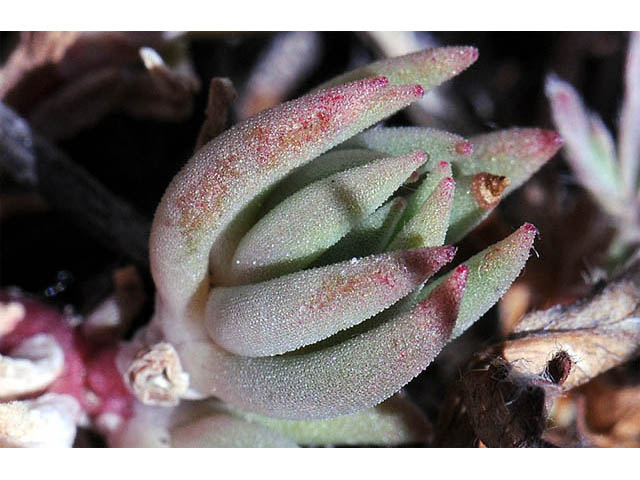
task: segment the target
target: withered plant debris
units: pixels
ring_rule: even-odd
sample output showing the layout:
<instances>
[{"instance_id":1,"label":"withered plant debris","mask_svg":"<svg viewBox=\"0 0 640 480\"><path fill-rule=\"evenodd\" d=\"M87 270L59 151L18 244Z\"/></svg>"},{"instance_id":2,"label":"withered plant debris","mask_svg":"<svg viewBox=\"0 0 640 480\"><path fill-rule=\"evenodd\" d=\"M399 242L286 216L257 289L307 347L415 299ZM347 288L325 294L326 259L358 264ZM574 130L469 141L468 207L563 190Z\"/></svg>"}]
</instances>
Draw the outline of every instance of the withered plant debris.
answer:
<instances>
[{"instance_id":1,"label":"withered plant debris","mask_svg":"<svg viewBox=\"0 0 640 480\"><path fill-rule=\"evenodd\" d=\"M213 78L210 83L207 106L205 112L205 119L199 133L195 150L197 150L209 141L226 129L228 121L231 106L237 96L235 89L231 81L227 78Z\"/></svg>"},{"instance_id":2,"label":"withered plant debris","mask_svg":"<svg viewBox=\"0 0 640 480\"><path fill-rule=\"evenodd\" d=\"M557 306L525 315L515 327L511 336L501 343L490 348L471 362L459 382L453 386L436 428L436 446L471 446L478 439L486 447L545 446L543 436L553 401L573 388L582 385L608 370L632 359L637 355L640 347L640 267L636 263L626 273L597 290L589 297L567 306ZM627 415L635 421L636 411L620 407L612 420L601 420L601 430L608 431L620 420L620 429L628 428ZM619 391L610 389L600 395L610 395L611 405L617 400L625 407L637 393L634 389ZM610 437L606 440L596 435L599 443L611 446L615 443ZM584 386L584 392L593 392L598 387ZM599 416L594 410L589 410L591 415ZM626 437L617 444L626 444ZM594 433L587 429L585 436ZM470 437L471 430L476 437Z\"/></svg>"},{"instance_id":3,"label":"withered plant debris","mask_svg":"<svg viewBox=\"0 0 640 480\"><path fill-rule=\"evenodd\" d=\"M573 392L570 398L576 405L578 430L588 443L594 446L603 447L640 447L640 376L637 369L639 365L626 365L612 370L596 378Z\"/></svg>"},{"instance_id":4,"label":"withered plant debris","mask_svg":"<svg viewBox=\"0 0 640 480\"><path fill-rule=\"evenodd\" d=\"M24 116L37 131L50 138L69 138L79 131L92 125L109 113L120 110L135 116L172 121L181 121L191 114L193 93L199 89L199 80L195 77L178 40L159 32L23 32L17 46L0 72L0 99ZM160 50L173 57L173 66L169 67L162 62L142 61L139 50L143 47Z\"/></svg>"},{"instance_id":5,"label":"withered plant debris","mask_svg":"<svg viewBox=\"0 0 640 480\"><path fill-rule=\"evenodd\" d=\"M525 315L516 326L511 337L501 345L501 354L517 371L528 374L541 371L552 356L559 350L567 352L575 363L575 367L565 381L565 388L570 389L586 382L603 372L634 358L638 353L640 346L640 264L636 263L621 277L610 282L587 298L566 306L557 306Z\"/></svg>"},{"instance_id":6,"label":"withered plant debris","mask_svg":"<svg viewBox=\"0 0 640 480\"><path fill-rule=\"evenodd\" d=\"M458 447L478 446L495 447L540 447L551 446L542 439L553 399L561 393L561 386L572 367L572 361L566 353L561 351L549 361L545 369L537 374L523 374L517 371L501 357L490 353L475 358L452 391L436 427L435 446Z\"/></svg>"}]
</instances>

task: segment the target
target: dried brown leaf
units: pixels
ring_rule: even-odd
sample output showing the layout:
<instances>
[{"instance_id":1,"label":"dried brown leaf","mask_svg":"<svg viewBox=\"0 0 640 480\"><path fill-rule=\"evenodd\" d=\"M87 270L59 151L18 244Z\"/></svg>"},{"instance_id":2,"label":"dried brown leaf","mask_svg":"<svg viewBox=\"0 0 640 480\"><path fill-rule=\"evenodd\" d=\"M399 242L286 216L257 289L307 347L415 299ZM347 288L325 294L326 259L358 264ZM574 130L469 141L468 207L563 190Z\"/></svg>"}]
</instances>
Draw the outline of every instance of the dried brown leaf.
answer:
<instances>
[{"instance_id":1,"label":"dried brown leaf","mask_svg":"<svg viewBox=\"0 0 640 480\"><path fill-rule=\"evenodd\" d=\"M627 369L618 368L600 376L578 389L575 393L574 399L577 404L578 418L578 427L582 435L592 444L599 447L640 447L640 382Z\"/></svg>"},{"instance_id":2,"label":"dried brown leaf","mask_svg":"<svg viewBox=\"0 0 640 480\"><path fill-rule=\"evenodd\" d=\"M231 105L236 98L237 94L231 81L227 78L216 77L212 79L210 83L208 100L206 110L206 117L199 134L196 144L195 150L197 150L209 141L216 137L226 128Z\"/></svg>"},{"instance_id":3,"label":"dried brown leaf","mask_svg":"<svg viewBox=\"0 0 640 480\"><path fill-rule=\"evenodd\" d=\"M22 34L19 42L0 72L0 98L27 118L33 127L52 138L67 138L81 129L91 126L108 113L121 109L133 115L170 120L180 120L191 114L193 93L199 85L182 52L177 65L171 69L161 61L151 65L140 60L139 51L140 47L161 48L169 45L166 36L159 32L28 32Z\"/></svg>"},{"instance_id":4,"label":"dried brown leaf","mask_svg":"<svg viewBox=\"0 0 640 480\"><path fill-rule=\"evenodd\" d=\"M622 277L609 283L606 287L587 298L567 306L558 306L545 310L533 312L523 317L515 328L513 337L502 344L502 355L517 371L528 374L540 372L557 351L563 350L567 352L576 365L566 380L565 387L569 389L582 384L603 372L632 358L638 353L640 345L640 272L637 264Z\"/></svg>"}]
</instances>

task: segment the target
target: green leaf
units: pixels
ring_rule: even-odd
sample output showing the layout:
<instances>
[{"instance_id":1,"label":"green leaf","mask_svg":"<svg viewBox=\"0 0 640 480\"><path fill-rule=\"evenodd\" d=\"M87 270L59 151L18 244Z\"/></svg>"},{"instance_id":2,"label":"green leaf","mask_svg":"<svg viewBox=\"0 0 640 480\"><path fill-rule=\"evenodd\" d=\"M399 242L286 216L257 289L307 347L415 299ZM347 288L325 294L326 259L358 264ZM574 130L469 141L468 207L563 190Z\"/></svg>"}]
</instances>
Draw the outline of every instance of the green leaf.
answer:
<instances>
[{"instance_id":1,"label":"green leaf","mask_svg":"<svg viewBox=\"0 0 640 480\"><path fill-rule=\"evenodd\" d=\"M611 148L606 146L607 140L603 140L603 133L606 129L597 115L589 113L585 107L579 94L570 84L561 80L554 74L547 77L545 91L551 103L554 122L563 138L568 161L580 181L596 198L603 207L610 212L615 214L618 209L616 203L620 201L617 197L623 192L623 186L616 160ZM609 136L607 131L604 136Z\"/></svg>"},{"instance_id":2,"label":"green leaf","mask_svg":"<svg viewBox=\"0 0 640 480\"><path fill-rule=\"evenodd\" d=\"M396 395L376 406L357 413L323 420L284 420L266 417L250 413L234 412L249 422L266 427L303 446L316 446L341 445L394 446L418 442L424 443L430 430L430 424L421 411L411 402L400 395Z\"/></svg>"},{"instance_id":3,"label":"green leaf","mask_svg":"<svg viewBox=\"0 0 640 480\"><path fill-rule=\"evenodd\" d=\"M456 320L466 281L467 267L462 266L423 301L408 312L390 318L383 315L363 332L357 327L358 332L342 341L325 347L321 344L289 354L271 357L249 358L230 354L211 342L193 342L176 346L185 369L190 372L191 384L195 391L216 396L238 408L272 417L294 419L321 419L354 413L373 406L388 398L422 371L440 351L449 339Z\"/></svg>"},{"instance_id":4,"label":"green leaf","mask_svg":"<svg viewBox=\"0 0 640 480\"><path fill-rule=\"evenodd\" d=\"M440 161L451 162L458 161L462 162L472 154L473 150L471 143L462 137L448 132L426 127L378 127L360 133L337 147L340 148L365 148L381 152L390 155L403 155L418 150L424 151L429 160L420 170L420 175L437 166Z\"/></svg>"},{"instance_id":5,"label":"green leaf","mask_svg":"<svg viewBox=\"0 0 640 480\"><path fill-rule=\"evenodd\" d=\"M209 284L209 270L214 283L224 284L230 260L238 238L253 221L251 215L238 216L257 198L290 172L385 117L406 106L423 95L422 89L414 85L391 86L384 77L362 81L311 94L261 113L221 134L198 151L170 184L155 214L150 241L150 260L153 277L163 306L172 310L169 315L180 316L198 290ZM230 227L233 221L242 223L243 227ZM210 251L215 251L209 266Z\"/></svg>"},{"instance_id":6,"label":"green leaf","mask_svg":"<svg viewBox=\"0 0 640 480\"><path fill-rule=\"evenodd\" d=\"M446 239L446 243L456 243L485 218L497 204L499 199L503 198L521 185L537 171L557 152L562 142L558 134L550 130L514 128L475 136L470 139L473 146L473 155L465 160L454 162L452 166L457 185L451 217L451 223ZM499 191L504 188L496 198L486 197L484 188L495 181L500 185ZM509 185L505 185L498 177L505 176ZM495 200L488 204L486 200ZM474 187L474 180L479 184Z\"/></svg>"},{"instance_id":7,"label":"green leaf","mask_svg":"<svg viewBox=\"0 0 640 480\"><path fill-rule=\"evenodd\" d=\"M421 285L453 257L455 250L452 246L400 251L376 255L319 268L297 272L261 283L234 287L217 287L211 291L205 317L205 326L214 342L232 353L253 357L281 354L321 340L373 317Z\"/></svg>"},{"instance_id":8,"label":"green leaf","mask_svg":"<svg viewBox=\"0 0 640 480\"><path fill-rule=\"evenodd\" d=\"M389 251L400 249L427 247L433 247L443 245L448 226L455 188L455 183L451 177L446 177L441 181L433 192L412 218L410 218L388 247Z\"/></svg>"},{"instance_id":9,"label":"green leaf","mask_svg":"<svg viewBox=\"0 0 640 480\"><path fill-rule=\"evenodd\" d=\"M297 447L296 443L270 429L235 417L226 413L212 413L204 417L174 428L170 433L171 446L175 448L288 448Z\"/></svg>"},{"instance_id":10,"label":"green leaf","mask_svg":"<svg viewBox=\"0 0 640 480\"><path fill-rule=\"evenodd\" d=\"M276 186L261 209L265 212L267 212L293 194L312 183L339 172L355 167L361 166L387 156L380 152L364 149L346 149L342 150L334 150L326 153L316 158L307 164L293 171Z\"/></svg>"},{"instance_id":11,"label":"green leaf","mask_svg":"<svg viewBox=\"0 0 640 480\"><path fill-rule=\"evenodd\" d=\"M459 47L446 47L430 49L408 54L403 56L380 60L366 66L341 75L321 85L316 89L322 89L370 77L386 76L391 84L400 84L415 83L420 84L425 91L437 86L463 71L476 61L478 57L478 51L473 47L461 46Z\"/></svg>"},{"instance_id":12,"label":"green leaf","mask_svg":"<svg viewBox=\"0 0 640 480\"><path fill-rule=\"evenodd\" d=\"M520 273L525 264L537 232L536 228L532 224L525 223L515 232L503 240L478 253L462 264L467 266L469 270L466 290L452 335L452 339L459 336L494 305L504 294ZM426 284L418 297L418 301L426 297L452 274Z\"/></svg>"},{"instance_id":13,"label":"green leaf","mask_svg":"<svg viewBox=\"0 0 640 480\"><path fill-rule=\"evenodd\" d=\"M296 271L307 266L375 211L425 160L424 154L416 152L405 156L386 158L338 173L309 185L288 198L264 216L242 239L234 256L228 276L236 284L249 283L263 280Z\"/></svg>"},{"instance_id":14,"label":"green leaf","mask_svg":"<svg viewBox=\"0 0 640 480\"><path fill-rule=\"evenodd\" d=\"M626 183L627 191L633 194L637 194L638 178L640 167L640 33L636 31L630 33L625 72L625 93L620 115L620 124L618 137L620 166L622 179Z\"/></svg>"},{"instance_id":15,"label":"green leaf","mask_svg":"<svg viewBox=\"0 0 640 480\"><path fill-rule=\"evenodd\" d=\"M362 223L354 228L338 242L327 250L313 265L318 266L329 265L351 259L382 252L389 243L394 233L408 202L402 197L394 197L362 221Z\"/></svg>"}]
</instances>

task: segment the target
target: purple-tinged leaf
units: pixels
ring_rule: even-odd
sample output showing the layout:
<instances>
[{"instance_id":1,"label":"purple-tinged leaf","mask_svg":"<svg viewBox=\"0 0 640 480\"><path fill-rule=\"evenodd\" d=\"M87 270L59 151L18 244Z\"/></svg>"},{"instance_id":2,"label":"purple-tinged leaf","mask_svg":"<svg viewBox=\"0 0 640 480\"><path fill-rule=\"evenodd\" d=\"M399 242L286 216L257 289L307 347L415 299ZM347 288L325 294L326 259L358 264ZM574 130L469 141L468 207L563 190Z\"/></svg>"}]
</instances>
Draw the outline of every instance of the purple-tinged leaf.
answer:
<instances>
[{"instance_id":1,"label":"purple-tinged leaf","mask_svg":"<svg viewBox=\"0 0 640 480\"><path fill-rule=\"evenodd\" d=\"M478 52L476 48L467 46L445 47L424 50L397 57L380 60L334 78L318 87L318 90L370 77L386 76L391 84L399 84L416 83L421 85L425 91L435 87L462 72L477 60Z\"/></svg>"},{"instance_id":2,"label":"purple-tinged leaf","mask_svg":"<svg viewBox=\"0 0 640 480\"><path fill-rule=\"evenodd\" d=\"M521 185L537 171L555 154L562 144L562 140L558 134L550 130L514 128L471 137L474 154L465 160L452 164L457 185L446 243L456 243L486 217L498 203L499 199L505 197Z\"/></svg>"},{"instance_id":3,"label":"purple-tinged leaf","mask_svg":"<svg viewBox=\"0 0 640 480\"><path fill-rule=\"evenodd\" d=\"M223 133L201 148L173 180L163 198L154 218L150 242L151 267L161 303L177 312L182 311L198 289L209 283L208 274L209 269L214 282L224 283L224 274L238 239L232 234L242 234L246 227L231 224L242 211L246 211L253 201L290 172L372 124L402 108L423 95L423 89L417 85L391 86L386 78L374 78L311 94L261 113ZM244 214L237 222L250 225L252 215ZM211 250L215 251L210 269L208 259Z\"/></svg>"},{"instance_id":4,"label":"purple-tinged leaf","mask_svg":"<svg viewBox=\"0 0 640 480\"><path fill-rule=\"evenodd\" d=\"M631 32L630 37L626 64L625 81L625 95L620 115L619 142L619 155L621 166L621 174L629 192L633 193L637 189L640 161L640 32Z\"/></svg>"},{"instance_id":5,"label":"purple-tinged leaf","mask_svg":"<svg viewBox=\"0 0 640 480\"><path fill-rule=\"evenodd\" d=\"M285 353L324 339L340 331L365 321L384 310L421 285L432 275L453 258L455 247L441 247L399 251L376 255L319 268L298 272L261 283L234 287L217 287L211 291L205 317L205 326L213 341L230 352L251 357L265 356Z\"/></svg>"},{"instance_id":6,"label":"purple-tinged leaf","mask_svg":"<svg viewBox=\"0 0 640 480\"><path fill-rule=\"evenodd\" d=\"M619 171L611 148L603 147L603 139L611 135L607 134L603 137L602 133L605 128L597 115L588 113L580 96L572 86L553 75L547 77L545 90L551 105L554 122L564 140L567 159L577 178L596 198L603 207L611 213L615 214L618 210L619 197L623 191ZM605 141L604 146L609 142Z\"/></svg>"},{"instance_id":7,"label":"purple-tinged leaf","mask_svg":"<svg viewBox=\"0 0 640 480\"><path fill-rule=\"evenodd\" d=\"M470 258L462 264L467 266L469 270L466 290L452 335L452 339L459 336L501 298L520 273L527 260L537 232L536 227L526 222L515 232L503 240L498 242ZM428 297L429 293L449 277L445 276L425 286L417 299Z\"/></svg>"},{"instance_id":8,"label":"purple-tinged leaf","mask_svg":"<svg viewBox=\"0 0 640 480\"><path fill-rule=\"evenodd\" d=\"M385 314L355 328L357 334L344 333L345 340L327 346L320 344L286 355L256 358L248 358L230 354L210 342L194 342L177 346L186 369L190 372L192 384L195 390L214 395L238 408L273 417L295 419L321 419L354 413L377 404L391 396L423 370L433 360L450 338L465 287L468 268L460 265L449 278L410 311L387 319Z\"/></svg>"}]
</instances>

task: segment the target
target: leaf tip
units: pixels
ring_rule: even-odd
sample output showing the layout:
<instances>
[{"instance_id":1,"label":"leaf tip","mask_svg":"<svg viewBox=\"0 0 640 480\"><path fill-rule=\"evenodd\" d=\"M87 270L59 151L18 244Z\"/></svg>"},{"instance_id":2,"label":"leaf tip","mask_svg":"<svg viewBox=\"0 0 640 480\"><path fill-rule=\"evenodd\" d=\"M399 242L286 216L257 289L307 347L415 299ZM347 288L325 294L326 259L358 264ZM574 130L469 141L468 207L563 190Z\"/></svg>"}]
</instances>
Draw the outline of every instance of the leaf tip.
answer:
<instances>
[{"instance_id":1,"label":"leaf tip","mask_svg":"<svg viewBox=\"0 0 640 480\"><path fill-rule=\"evenodd\" d=\"M457 154L466 157L471 156L473 152L473 147L471 143L469 141L465 140L460 140L462 141L458 141L455 145L454 148Z\"/></svg>"},{"instance_id":2,"label":"leaf tip","mask_svg":"<svg viewBox=\"0 0 640 480\"><path fill-rule=\"evenodd\" d=\"M432 248L429 247L407 250L403 252L411 269L419 273L421 277L427 277L433 274L443 266L453 260L458 248L451 246L444 246Z\"/></svg>"},{"instance_id":3,"label":"leaf tip","mask_svg":"<svg viewBox=\"0 0 640 480\"><path fill-rule=\"evenodd\" d=\"M454 290L461 297L466 285L469 272L469 266L462 264L457 267L449 280L454 288Z\"/></svg>"},{"instance_id":4,"label":"leaf tip","mask_svg":"<svg viewBox=\"0 0 640 480\"><path fill-rule=\"evenodd\" d=\"M445 54L451 65L456 67L458 69L457 73L471 66L479 57L479 53L478 49L472 46L460 46L458 47L446 47L438 50Z\"/></svg>"},{"instance_id":5,"label":"leaf tip","mask_svg":"<svg viewBox=\"0 0 640 480\"><path fill-rule=\"evenodd\" d=\"M535 238L539 232L537 228L533 224L529 223L524 223L514 234L514 238L521 247L522 251L526 250L527 254L529 250L533 245Z\"/></svg>"},{"instance_id":6,"label":"leaf tip","mask_svg":"<svg viewBox=\"0 0 640 480\"><path fill-rule=\"evenodd\" d=\"M527 222L522 225L521 230L524 232L526 232L531 235L534 236L538 234L538 229L532 224Z\"/></svg>"},{"instance_id":7,"label":"leaf tip","mask_svg":"<svg viewBox=\"0 0 640 480\"><path fill-rule=\"evenodd\" d=\"M455 185L455 180L450 176L446 176L441 182L441 184L447 191L452 189Z\"/></svg>"}]
</instances>

